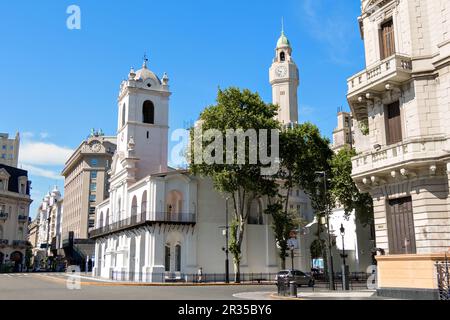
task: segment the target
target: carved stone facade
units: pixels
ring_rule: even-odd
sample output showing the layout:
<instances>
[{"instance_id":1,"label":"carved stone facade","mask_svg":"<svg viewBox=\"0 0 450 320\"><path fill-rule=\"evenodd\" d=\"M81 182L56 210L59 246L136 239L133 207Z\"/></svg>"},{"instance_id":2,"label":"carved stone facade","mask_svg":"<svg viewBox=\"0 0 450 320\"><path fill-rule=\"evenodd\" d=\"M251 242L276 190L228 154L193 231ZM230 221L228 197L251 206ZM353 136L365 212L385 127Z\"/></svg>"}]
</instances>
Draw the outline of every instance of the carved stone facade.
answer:
<instances>
[{"instance_id":1,"label":"carved stone facade","mask_svg":"<svg viewBox=\"0 0 450 320\"><path fill-rule=\"evenodd\" d=\"M411 265L411 259L418 255L429 255L446 252L450 247L450 198L449 194L450 174L450 77L450 2L446 0L394 0L388 1L362 0L362 14L359 18L361 31L365 46L366 58L366 69L352 77L348 81L348 100L357 124L355 131L355 144L358 154L353 160L353 177L359 188L374 196L377 247L383 249L390 256L404 256L399 260L392 259L387 262L380 258L383 263L380 278L385 288L414 288L414 281L405 280L400 276L392 277L392 271L383 273L391 262L404 261L396 267ZM420 270L414 270L414 274L419 274ZM401 278L406 281L398 283Z\"/></svg>"}]
</instances>

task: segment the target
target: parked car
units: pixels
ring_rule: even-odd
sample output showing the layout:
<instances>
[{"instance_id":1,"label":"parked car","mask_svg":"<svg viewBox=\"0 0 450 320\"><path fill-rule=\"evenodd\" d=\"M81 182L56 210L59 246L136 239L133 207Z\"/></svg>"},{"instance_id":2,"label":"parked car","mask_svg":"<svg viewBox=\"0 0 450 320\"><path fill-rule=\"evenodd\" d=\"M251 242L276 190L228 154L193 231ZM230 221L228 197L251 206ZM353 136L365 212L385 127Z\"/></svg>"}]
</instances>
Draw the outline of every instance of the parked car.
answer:
<instances>
[{"instance_id":1,"label":"parked car","mask_svg":"<svg viewBox=\"0 0 450 320\"><path fill-rule=\"evenodd\" d=\"M278 281L295 282L296 283L298 287L305 286L314 287L315 283L315 281L314 277L303 272L299 270L281 270L277 275L277 283L278 285Z\"/></svg>"}]
</instances>

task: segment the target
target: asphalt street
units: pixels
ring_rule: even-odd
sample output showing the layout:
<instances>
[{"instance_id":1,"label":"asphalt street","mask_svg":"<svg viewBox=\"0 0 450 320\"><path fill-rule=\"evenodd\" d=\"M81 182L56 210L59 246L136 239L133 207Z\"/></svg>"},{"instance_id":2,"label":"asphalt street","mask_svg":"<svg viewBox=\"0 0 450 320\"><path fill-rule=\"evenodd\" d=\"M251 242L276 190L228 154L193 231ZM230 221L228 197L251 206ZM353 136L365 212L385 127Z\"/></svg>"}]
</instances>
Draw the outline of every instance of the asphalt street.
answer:
<instances>
[{"instance_id":1,"label":"asphalt street","mask_svg":"<svg viewBox=\"0 0 450 320\"><path fill-rule=\"evenodd\" d=\"M269 299L271 291L275 293L276 289L274 285L244 286L191 286L187 287L179 286L116 286L106 282L104 283L99 282L92 284L85 284L81 283L81 289L68 289L67 284L67 276L60 274L0 274L0 300L240 300L233 295L247 293L258 292L258 299ZM255 297L251 293L248 297Z\"/></svg>"}]
</instances>

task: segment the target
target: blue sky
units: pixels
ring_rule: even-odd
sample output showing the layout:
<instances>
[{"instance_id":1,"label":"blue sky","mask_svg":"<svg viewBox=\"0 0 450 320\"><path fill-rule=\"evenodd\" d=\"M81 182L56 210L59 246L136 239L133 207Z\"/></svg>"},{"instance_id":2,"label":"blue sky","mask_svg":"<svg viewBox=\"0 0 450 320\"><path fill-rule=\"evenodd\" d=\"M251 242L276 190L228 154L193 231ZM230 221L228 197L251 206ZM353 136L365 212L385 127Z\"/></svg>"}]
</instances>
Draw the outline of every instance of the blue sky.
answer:
<instances>
[{"instance_id":1,"label":"blue sky","mask_svg":"<svg viewBox=\"0 0 450 320\"><path fill-rule=\"evenodd\" d=\"M0 6L0 73L1 113L0 132L14 133L19 130L22 135L20 162L22 167L29 170L33 184L31 217L50 186L57 184L63 189L63 181L59 176L66 158L89 133L91 128L101 128L108 136L116 133L117 106L116 101L120 83L127 75L130 67L140 68L144 51L150 56L149 68L159 75L168 72L172 92L170 122L171 130L185 127L187 122L195 121L205 107L214 103L218 87L236 86L257 91L267 102L271 102L271 88L268 82L268 69L273 59L276 42L280 34L281 16L285 21L285 29L294 49L293 55L300 71L299 105L301 121L311 121L319 126L324 135L331 137L336 121L336 113L339 106L348 109L346 101L346 79L363 68L364 62L363 44L360 38L357 21L360 9L360 0L308 0L264 1L210 0L174 1L135 0L131 1L42 0L38 1L1 1ZM67 7L74 4L81 8L81 30L70 30L66 28Z\"/></svg>"}]
</instances>

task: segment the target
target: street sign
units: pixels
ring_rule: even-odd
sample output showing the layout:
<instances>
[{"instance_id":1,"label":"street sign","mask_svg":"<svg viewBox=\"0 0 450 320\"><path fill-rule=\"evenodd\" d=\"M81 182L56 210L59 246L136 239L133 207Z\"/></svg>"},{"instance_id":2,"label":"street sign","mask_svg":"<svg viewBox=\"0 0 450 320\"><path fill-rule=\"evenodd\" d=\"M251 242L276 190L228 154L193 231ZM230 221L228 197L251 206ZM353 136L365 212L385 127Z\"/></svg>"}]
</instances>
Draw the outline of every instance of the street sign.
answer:
<instances>
[{"instance_id":1,"label":"street sign","mask_svg":"<svg viewBox=\"0 0 450 320\"><path fill-rule=\"evenodd\" d=\"M298 249L298 240L294 238L292 238L287 241L288 247L292 250Z\"/></svg>"}]
</instances>

